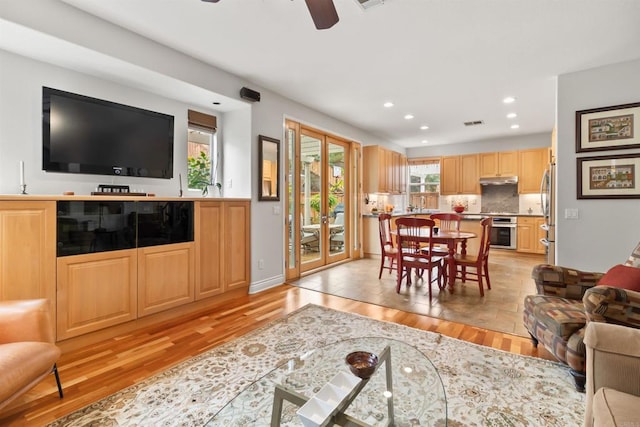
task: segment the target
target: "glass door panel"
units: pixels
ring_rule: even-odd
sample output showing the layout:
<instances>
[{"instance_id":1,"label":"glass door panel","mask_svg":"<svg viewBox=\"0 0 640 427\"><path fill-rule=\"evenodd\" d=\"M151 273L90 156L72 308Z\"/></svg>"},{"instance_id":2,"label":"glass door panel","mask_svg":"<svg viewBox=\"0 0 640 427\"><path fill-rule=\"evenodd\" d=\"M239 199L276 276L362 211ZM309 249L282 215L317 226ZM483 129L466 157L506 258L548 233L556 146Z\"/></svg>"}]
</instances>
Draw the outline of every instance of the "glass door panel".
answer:
<instances>
[{"instance_id":1,"label":"glass door panel","mask_svg":"<svg viewBox=\"0 0 640 427\"><path fill-rule=\"evenodd\" d=\"M323 156L324 136L306 129L301 129L300 154L300 187L299 202L301 222L301 237L300 241L301 251L301 270L305 271L322 266L326 263L325 251L327 238L326 227L327 218L326 201L326 195L323 195Z\"/></svg>"},{"instance_id":2,"label":"glass door panel","mask_svg":"<svg viewBox=\"0 0 640 427\"><path fill-rule=\"evenodd\" d=\"M327 184L328 206L330 214L327 234L328 240L326 243L328 245L330 261L331 262L346 258L348 252L350 227L349 226L347 206L349 205L348 200L348 155L349 151L346 143L328 138L327 147Z\"/></svg>"},{"instance_id":3,"label":"glass door panel","mask_svg":"<svg viewBox=\"0 0 640 427\"><path fill-rule=\"evenodd\" d=\"M298 214L299 210L296 209L297 191L300 182L297 178L297 154L299 130L299 125L294 122L286 121L285 136L285 143L284 152L285 156L284 163L285 167L284 171L285 205L286 212L285 217L285 240L286 244L285 263L285 276L287 280L300 277L300 267L299 263L300 247L300 220Z\"/></svg>"}]
</instances>

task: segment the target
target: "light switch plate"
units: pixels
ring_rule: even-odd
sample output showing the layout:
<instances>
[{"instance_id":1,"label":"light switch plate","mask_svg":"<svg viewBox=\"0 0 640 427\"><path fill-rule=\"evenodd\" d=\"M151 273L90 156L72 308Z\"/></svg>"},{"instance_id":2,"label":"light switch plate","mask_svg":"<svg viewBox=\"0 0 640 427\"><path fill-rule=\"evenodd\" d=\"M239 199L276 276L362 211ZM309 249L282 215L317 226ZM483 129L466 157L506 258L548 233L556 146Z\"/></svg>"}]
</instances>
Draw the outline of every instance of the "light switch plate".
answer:
<instances>
[{"instance_id":1,"label":"light switch plate","mask_svg":"<svg viewBox=\"0 0 640 427\"><path fill-rule=\"evenodd\" d=\"M565 219L579 219L579 211L578 209L568 208L566 209L565 210Z\"/></svg>"}]
</instances>

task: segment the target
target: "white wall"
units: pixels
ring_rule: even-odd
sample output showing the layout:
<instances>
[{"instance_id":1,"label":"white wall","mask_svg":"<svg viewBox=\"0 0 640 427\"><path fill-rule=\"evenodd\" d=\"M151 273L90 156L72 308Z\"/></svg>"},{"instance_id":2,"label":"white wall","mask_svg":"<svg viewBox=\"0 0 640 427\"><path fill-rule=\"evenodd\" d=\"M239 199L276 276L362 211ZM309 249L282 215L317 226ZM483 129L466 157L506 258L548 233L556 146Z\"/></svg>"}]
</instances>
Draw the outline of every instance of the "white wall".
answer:
<instances>
[{"instance_id":1,"label":"white wall","mask_svg":"<svg viewBox=\"0 0 640 427\"><path fill-rule=\"evenodd\" d=\"M551 128L548 133L541 133L522 135L514 133L514 136L506 138L497 138L457 144L448 144L410 148L406 150L408 158L431 157L470 154L486 152L507 151L546 147L551 147Z\"/></svg>"},{"instance_id":2,"label":"white wall","mask_svg":"<svg viewBox=\"0 0 640 427\"><path fill-rule=\"evenodd\" d=\"M249 110L224 111L220 135L224 148L224 196L252 198L251 258L252 291L283 283L284 277L284 202L258 202L256 173L258 161L257 144L259 134L282 140L284 117L289 117L361 143L386 145L399 151L403 150L366 132L266 90L243 79L108 23L55 0L40 0L36 2L0 2L0 30L20 34L29 28L38 32L28 36L54 38L60 48L80 47L84 56L65 62L73 71L2 52L0 75L0 162L3 170L0 174L0 191L13 193L18 183L18 160L24 157L28 164L39 164L40 136L40 89L54 68L57 80L47 84L98 97L115 97L125 103L175 115L177 122L186 122L186 109L211 105L211 98L218 94L240 102L239 91L244 85L262 93L261 102L246 105ZM27 173L27 180L33 180L32 193L57 194L68 189L87 194L101 180L86 182L60 174L51 174L52 179L38 178L39 172L33 170ZM35 50L15 39L12 45L5 37L0 46L11 44L11 50L25 56L34 56L60 65L62 54ZM156 184L144 182L141 186L160 195L174 195L178 187L175 182L156 189ZM94 57L100 60L111 59L110 66L97 70L90 65ZM114 73L109 71L125 68L136 74ZM4 60L9 60L12 71L8 74L4 69ZM258 262L264 260L265 269L258 269ZM176 127L176 135L182 135L182 129ZM183 155L181 149L175 153L177 158ZM13 79L23 80L15 86ZM138 82L130 89L131 81ZM229 178L233 187L228 188ZM186 163L183 184L186 179Z\"/></svg>"},{"instance_id":3,"label":"white wall","mask_svg":"<svg viewBox=\"0 0 640 427\"><path fill-rule=\"evenodd\" d=\"M580 110L640 102L640 60L628 62L559 76L558 81L557 106L558 139L557 156L557 230L556 242L558 264L591 271L605 271L616 264L624 262L640 239L640 228L637 223L640 216L640 199L577 200L576 157L582 157L620 154L640 154L640 150L618 150L575 154L575 112ZM579 218L575 220L564 219L565 209L579 209Z\"/></svg>"},{"instance_id":4,"label":"white wall","mask_svg":"<svg viewBox=\"0 0 640 427\"><path fill-rule=\"evenodd\" d=\"M77 194L88 194L100 184L119 184L161 196L179 196L179 174L186 191L187 165L186 161L187 139L187 110L193 106L143 91L0 50L0 61L2 68L0 83L0 158L2 164L0 171L0 194L17 194L19 189L18 161L25 161L25 180L29 194L60 194L64 191L73 191ZM155 111L174 116L174 177L170 180L122 176L108 176L43 172L42 167L42 86L54 88ZM220 116L218 112L197 107L198 110ZM244 191L244 196L249 198L251 191L248 185ZM251 117L246 117L244 127L249 125ZM188 196L200 196L199 192Z\"/></svg>"}]
</instances>

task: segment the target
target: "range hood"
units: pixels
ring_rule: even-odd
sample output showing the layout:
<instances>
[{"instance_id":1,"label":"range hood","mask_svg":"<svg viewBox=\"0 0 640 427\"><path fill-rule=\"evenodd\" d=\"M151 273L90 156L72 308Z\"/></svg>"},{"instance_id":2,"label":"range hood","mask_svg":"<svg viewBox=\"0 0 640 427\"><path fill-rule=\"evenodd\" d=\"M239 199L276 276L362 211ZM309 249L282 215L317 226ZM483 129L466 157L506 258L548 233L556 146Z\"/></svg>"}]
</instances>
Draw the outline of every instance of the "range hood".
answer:
<instances>
[{"instance_id":1,"label":"range hood","mask_svg":"<svg viewBox=\"0 0 640 427\"><path fill-rule=\"evenodd\" d=\"M483 177L479 179L480 185L498 185L513 184L517 184L518 180L518 176L502 176L500 177Z\"/></svg>"}]
</instances>

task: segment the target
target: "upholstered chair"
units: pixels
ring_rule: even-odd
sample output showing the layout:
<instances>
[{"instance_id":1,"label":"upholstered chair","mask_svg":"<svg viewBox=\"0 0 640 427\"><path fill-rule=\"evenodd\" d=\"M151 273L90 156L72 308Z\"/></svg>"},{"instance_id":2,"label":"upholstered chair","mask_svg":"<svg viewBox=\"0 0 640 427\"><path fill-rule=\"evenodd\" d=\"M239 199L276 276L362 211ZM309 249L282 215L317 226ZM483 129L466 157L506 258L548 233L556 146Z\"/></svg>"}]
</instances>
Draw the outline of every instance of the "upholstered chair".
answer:
<instances>
[{"instance_id":1,"label":"upholstered chair","mask_svg":"<svg viewBox=\"0 0 640 427\"><path fill-rule=\"evenodd\" d=\"M589 322L586 330L584 342L586 347L586 393L585 426L640 426L640 329L626 327L618 325L596 322Z\"/></svg>"},{"instance_id":2,"label":"upholstered chair","mask_svg":"<svg viewBox=\"0 0 640 427\"><path fill-rule=\"evenodd\" d=\"M625 264L616 265L606 273L585 272L560 266L553 266L544 264L534 267L532 274L537 290L537 295L525 296L523 318L525 326L531 336L534 347L540 343L560 361L568 365L579 391L584 391L585 379L585 346L584 342L585 328L588 321L616 324L640 329L640 243Z\"/></svg>"},{"instance_id":3,"label":"upholstered chair","mask_svg":"<svg viewBox=\"0 0 640 427\"><path fill-rule=\"evenodd\" d=\"M58 359L61 353L59 348L54 345L53 329L50 318L49 307L47 300L42 299L30 300L0 301L0 411L12 401L33 387L45 377L53 372L57 382L59 397L64 397L56 365Z\"/></svg>"}]
</instances>

